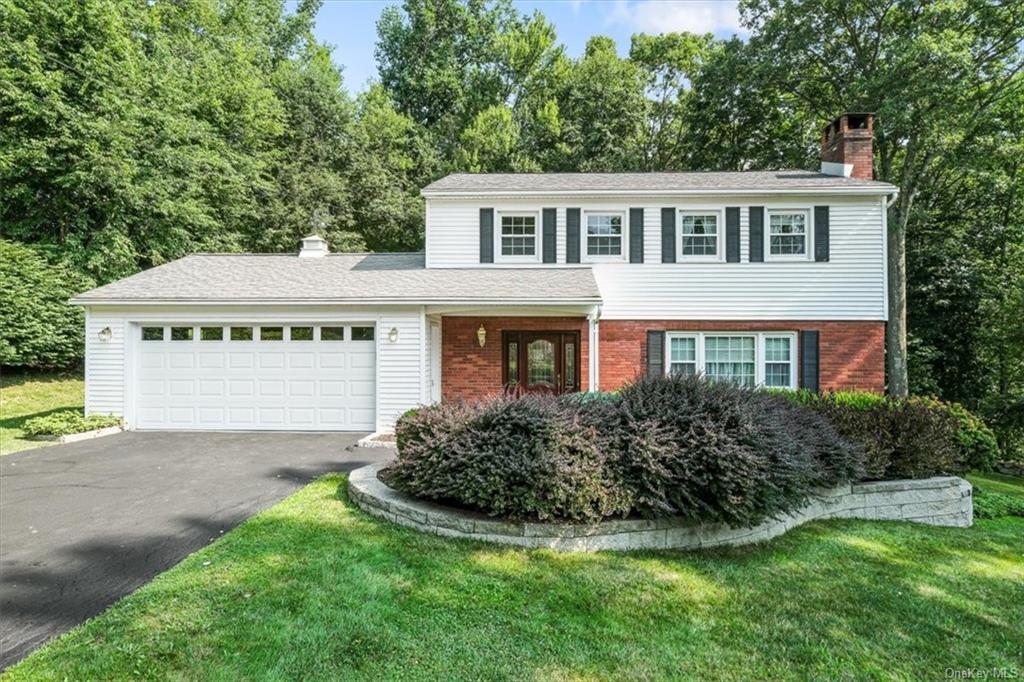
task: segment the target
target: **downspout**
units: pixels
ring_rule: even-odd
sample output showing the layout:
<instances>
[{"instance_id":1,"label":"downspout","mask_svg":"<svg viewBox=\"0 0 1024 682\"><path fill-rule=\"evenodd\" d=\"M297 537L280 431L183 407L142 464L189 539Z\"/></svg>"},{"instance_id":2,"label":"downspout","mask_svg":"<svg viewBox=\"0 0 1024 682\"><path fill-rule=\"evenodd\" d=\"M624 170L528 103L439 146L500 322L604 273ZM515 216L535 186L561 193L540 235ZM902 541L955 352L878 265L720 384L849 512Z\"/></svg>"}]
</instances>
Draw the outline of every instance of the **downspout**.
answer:
<instances>
[{"instance_id":1,"label":"downspout","mask_svg":"<svg viewBox=\"0 0 1024 682\"><path fill-rule=\"evenodd\" d=\"M601 310L600 305L595 305L588 315L589 346L588 359L588 392L595 392L599 390L599 322Z\"/></svg>"}]
</instances>

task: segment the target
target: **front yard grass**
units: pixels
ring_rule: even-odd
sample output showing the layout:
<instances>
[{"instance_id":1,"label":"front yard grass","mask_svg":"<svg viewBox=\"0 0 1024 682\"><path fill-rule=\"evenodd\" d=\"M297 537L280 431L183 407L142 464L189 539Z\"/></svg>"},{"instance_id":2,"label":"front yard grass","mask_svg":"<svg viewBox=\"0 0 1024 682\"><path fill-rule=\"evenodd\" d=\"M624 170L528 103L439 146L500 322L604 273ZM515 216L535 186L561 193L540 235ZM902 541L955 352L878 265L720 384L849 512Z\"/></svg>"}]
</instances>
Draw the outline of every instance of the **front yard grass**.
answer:
<instances>
[{"instance_id":1,"label":"front yard grass","mask_svg":"<svg viewBox=\"0 0 1024 682\"><path fill-rule=\"evenodd\" d=\"M5 369L0 375L0 456L53 443L51 441L29 439L23 431L24 423L32 418L70 409L82 410L84 406L84 381L80 375L64 373L50 374L26 374L12 373Z\"/></svg>"},{"instance_id":2,"label":"front yard grass","mask_svg":"<svg viewBox=\"0 0 1024 682\"><path fill-rule=\"evenodd\" d=\"M97 617L40 650L7 673L8 680L161 678L206 680L389 679L945 679L948 669L1024 668L1024 518L980 521L971 529L938 528L895 522L832 521L809 524L762 546L709 553L559 554L437 538L370 518L346 501L344 475L321 479L192 556Z\"/></svg>"},{"instance_id":3,"label":"front yard grass","mask_svg":"<svg viewBox=\"0 0 1024 682\"><path fill-rule=\"evenodd\" d=\"M989 492L994 492L1024 498L1024 479L992 472L988 473L973 473L965 476L973 485L981 488Z\"/></svg>"}]
</instances>

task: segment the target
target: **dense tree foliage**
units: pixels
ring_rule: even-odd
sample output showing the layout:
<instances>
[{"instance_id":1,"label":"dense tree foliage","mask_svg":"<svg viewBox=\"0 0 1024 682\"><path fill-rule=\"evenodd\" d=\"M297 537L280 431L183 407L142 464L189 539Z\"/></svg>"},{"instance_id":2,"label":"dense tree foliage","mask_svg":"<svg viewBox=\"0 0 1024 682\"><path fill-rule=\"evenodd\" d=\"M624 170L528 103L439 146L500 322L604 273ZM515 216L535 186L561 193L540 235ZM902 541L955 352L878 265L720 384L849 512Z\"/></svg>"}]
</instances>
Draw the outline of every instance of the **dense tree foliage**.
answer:
<instances>
[{"instance_id":1,"label":"dense tree foliage","mask_svg":"<svg viewBox=\"0 0 1024 682\"><path fill-rule=\"evenodd\" d=\"M84 316L81 309L67 305L68 299L92 284L89 280L71 268L61 264L51 264L38 249L0 239L0 365L52 368L63 368L81 359L84 352Z\"/></svg>"},{"instance_id":2,"label":"dense tree foliage","mask_svg":"<svg viewBox=\"0 0 1024 682\"><path fill-rule=\"evenodd\" d=\"M357 97L350 96L328 51L311 34L320 0L133 1L109 0L0 0L0 235L32 246L56 264L102 282L196 251L290 251L307 232L320 231L336 249L415 250L422 249L422 186L450 171L705 170L817 167L820 129L844 109L876 112L876 175L902 188L889 216L892 302L888 346L890 390L934 393L980 411L996 426L1003 446L1024 447L1024 78L1024 4L1005 0L854 0L742 0L747 39L681 34L635 35L624 56L608 37L593 36L580 56L569 57L542 13L524 14L508 0L408 0L383 12L378 23L378 81Z\"/></svg>"}]
</instances>

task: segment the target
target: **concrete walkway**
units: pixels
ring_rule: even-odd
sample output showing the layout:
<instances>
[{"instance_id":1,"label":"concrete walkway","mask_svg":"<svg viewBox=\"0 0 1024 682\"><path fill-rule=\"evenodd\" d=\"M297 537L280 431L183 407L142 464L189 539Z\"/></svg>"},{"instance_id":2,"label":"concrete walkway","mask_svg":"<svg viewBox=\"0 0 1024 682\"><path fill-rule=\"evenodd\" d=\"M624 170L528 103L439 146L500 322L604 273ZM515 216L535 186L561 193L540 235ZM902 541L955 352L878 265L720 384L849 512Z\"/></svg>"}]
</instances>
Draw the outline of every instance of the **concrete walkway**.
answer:
<instances>
[{"instance_id":1,"label":"concrete walkway","mask_svg":"<svg viewBox=\"0 0 1024 682\"><path fill-rule=\"evenodd\" d=\"M391 457L393 450L354 447L361 434L132 432L82 442L48 447L0 457L0 670L11 665L45 642L84 621L262 509L267 508L321 474L352 469Z\"/></svg>"}]
</instances>

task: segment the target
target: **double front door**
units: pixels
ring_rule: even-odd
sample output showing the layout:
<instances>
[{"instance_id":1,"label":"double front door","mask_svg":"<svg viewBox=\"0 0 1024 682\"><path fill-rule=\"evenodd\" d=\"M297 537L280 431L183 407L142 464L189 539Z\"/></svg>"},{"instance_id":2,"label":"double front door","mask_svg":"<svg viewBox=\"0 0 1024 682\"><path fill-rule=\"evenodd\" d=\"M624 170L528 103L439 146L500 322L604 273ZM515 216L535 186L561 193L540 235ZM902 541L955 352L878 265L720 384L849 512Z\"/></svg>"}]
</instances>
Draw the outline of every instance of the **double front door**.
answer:
<instances>
[{"instance_id":1,"label":"double front door","mask_svg":"<svg viewBox=\"0 0 1024 682\"><path fill-rule=\"evenodd\" d=\"M512 393L537 392L558 394L578 391L580 386L580 353L579 332L556 332L504 331L503 336L503 382L507 390Z\"/></svg>"}]
</instances>

